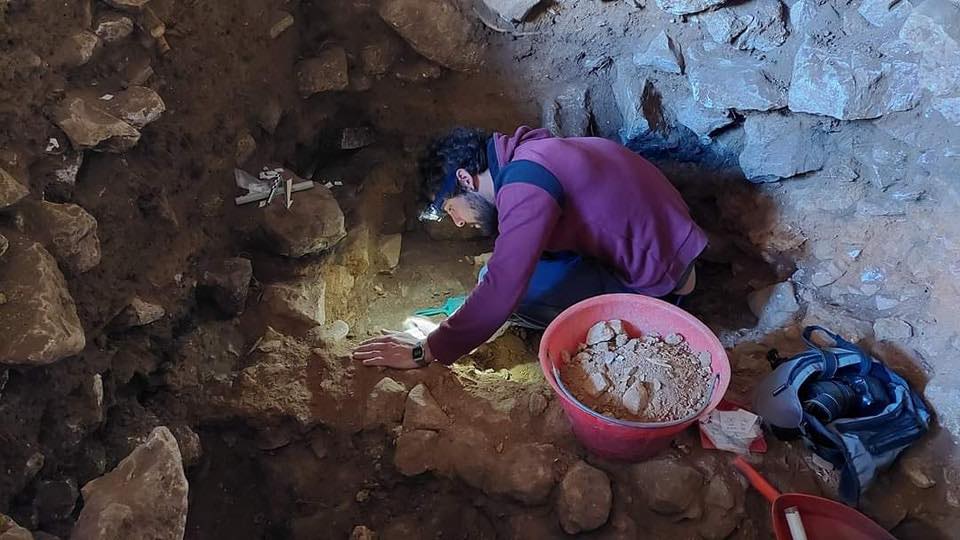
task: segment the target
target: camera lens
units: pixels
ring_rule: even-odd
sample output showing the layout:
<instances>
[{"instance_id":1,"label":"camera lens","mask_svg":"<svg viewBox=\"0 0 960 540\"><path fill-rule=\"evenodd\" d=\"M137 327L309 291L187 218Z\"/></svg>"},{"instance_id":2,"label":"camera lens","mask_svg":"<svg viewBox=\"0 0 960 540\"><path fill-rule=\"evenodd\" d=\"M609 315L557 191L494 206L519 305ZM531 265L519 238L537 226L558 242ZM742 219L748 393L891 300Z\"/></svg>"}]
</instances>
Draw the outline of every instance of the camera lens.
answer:
<instances>
[{"instance_id":1,"label":"camera lens","mask_svg":"<svg viewBox=\"0 0 960 540\"><path fill-rule=\"evenodd\" d=\"M849 413L857 397L853 389L847 385L836 381L818 381L811 384L807 391L807 398L803 403L804 409L823 423L828 423Z\"/></svg>"}]
</instances>

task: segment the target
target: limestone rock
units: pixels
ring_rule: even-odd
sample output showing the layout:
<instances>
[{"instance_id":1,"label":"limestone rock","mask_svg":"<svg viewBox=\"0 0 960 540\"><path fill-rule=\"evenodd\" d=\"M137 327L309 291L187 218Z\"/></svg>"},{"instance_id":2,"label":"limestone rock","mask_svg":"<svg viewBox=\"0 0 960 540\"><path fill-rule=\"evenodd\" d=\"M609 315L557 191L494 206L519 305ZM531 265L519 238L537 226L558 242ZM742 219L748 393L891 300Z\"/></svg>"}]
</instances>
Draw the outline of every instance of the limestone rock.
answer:
<instances>
[{"instance_id":1,"label":"limestone rock","mask_svg":"<svg viewBox=\"0 0 960 540\"><path fill-rule=\"evenodd\" d=\"M930 477L929 470L929 464L925 464L924 461L917 457L905 457L900 460L900 468L908 478L912 484L921 489L928 489L936 486L936 481Z\"/></svg>"},{"instance_id":2,"label":"limestone rock","mask_svg":"<svg viewBox=\"0 0 960 540\"><path fill-rule=\"evenodd\" d=\"M145 326L161 319L166 314L165 310L162 306L147 302L135 296L130 302L114 319L111 323L111 327L119 330L123 330L132 328Z\"/></svg>"},{"instance_id":3,"label":"limestone rock","mask_svg":"<svg viewBox=\"0 0 960 540\"><path fill-rule=\"evenodd\" d=\"M451 424L451 420L442 409L425 385L421 383L416 386L408 393L403 418L403 426L405 430L417 430L421 429L434 430L446 429Z\"/></svg>"},{"instance_id":4,"label":"limestone rock","mask_svg":"<svg viewBox=\"0 0 960 540\"><path fill-rule=\"evenodd\" d=\"M183 538L186 523L188 485L183 470L181 455L175 437L166 427L157 427L150 435L148 439L118 464L113 471L86 484L82 489L84 505L71 536L80 540L97 539L148 538L156 540L179 540Z\"/></svg>"},{"instance_id":5,"label":"limestone rock","mask_svg":"<svg viewBox=\"0 0 960 540\"><path fill-rule=\"evenodd\" d=\"M243 369L227 388L218 386L205 391L218 397L214 400L223 407L218 409L224 419L239 418L258 427L273 426L282 421L294 420L302 430L321 422L333 427L352 425L359 412L357 407L344 405L349 402L345 396L353 391L346 377L346 367L342 360L325 355L318 349L312 350L299 340L285 336L269 328L250 357L251 365Z\"/></svg>"},{"instance_id":6,"label":"limestone rock","mask_svg":"<svg viewBox=\"0 0 960 540\"><path fill-rule=\"evenodd\" d=\"M43 156L31 165L30 174L35 182L40 182L47 190L58 187L73 187L76 183L76 179L83 162L83 152L67 149L61 154Z\"/></svg>"},{"instance_id":7,"label":"limestone rock","mask_svg":"<svg viewBox=\"0 0 960 540\"><path fill-rule=\"evenodd\" d=\"M294 203L289 210L278 200L263 210L263 229L270 249L280 255L296 258L325 251L335 245L346 236L343 212L330 190L322 186L316 186L311 190L294 195Z\"/></svg>"},{"instance_id":8,"label":"limestone rock","mask_svg":"<svg viewBox=\"0 0 960 540\"><path fill-rule=\"evenodd\" d=\"M348 67L348 62L345 50L340 47L332 47L321 52L315 57L300 62L296 67L299 91L304 98L315 94L324 92L345 90L349 86Z\"/></svg>"},{"instance_id":9,"label":"limestone rock","mask_svg":"<svg viewBox=\"0 0 960 540\"><path fill-rule=\"evenodd\" d=\"M378 265L383 269L387 271L392 271L398 266L400 259L402 243L402 234L397 234L383 235L378 239L377 246L377 255Z\"/></svg>"},{"instance_id":10,"label":"limestone rock","mask_svg":"<svg viewBox=\"0 0 960 540\"><path fill-rule=\"evenodd\" d=\"M763 63L741 53L722 53L718 51L699 51L695 49L688 49L685 56L687 76L694 98L707 108L767 111L786 107L786 85L764 70ZM728 83L732 80L739 81L735 86Z\"/></svg>"},{"instance_id":11,"label":"limestone rock","mask_svg":"<svg viewBox=\"0 0 960 540\"><path fill-rule=\"evenodd\" d=\"M272 284L265 287L263 294L262 302L266 307L269 314L278 317L281 321L286 320L312 325L321 325L325 323L325 300L326 284L320 276L309 278L304 278L288 283Z\"/></svg>"},{"instance_id":12,"label":"limestone rock","mask_svg":"<svg viewBox=\"0 0 960 540\"><path fill-rule=\"evenodd\" d=\"M667 456L634 465L631 468L631 474L638 491L646 498L648 506L655 512L668 515L681 513L690 507L701 490L703 483L703 477L696 469L677 458Z\"/></svg>"},{"instance_id":13,"label":"limestone rock","mask_svg":"<svg viewBox=\"0 0 960 540\"><path fill-rule=\"evenodd\" d=\"M21 183L11 174L2 168L0 168L0 209L13 205L25 197L29 193L29 189Z\"/></svg>"},{"instance_id":14,"label":"limestone rock","mask_svg":"<svg viewBox=\"0 0 960 540\"><path fill-rule=\"evenodd\" d=\"M351 533L350 540L377 540L378 536L377 536L376 532L363 525L359 525L354 527Z\"/></svg>"},{"instance_id":15,"label":"limestone rock","mask_svg":"<svg viewBox=\"0 0 960 540\"><path fill-rule=\"evenodd\" d=\"M0 514L0 540L34 540L34 536L30 532L30 531L20 526L11 518L3 514Z\"/></svg>"},{"instance_id":16,"label":"limestone rock","mask_svg":"<svg viewBox=\"0 0 960 540\"><path fill-rule=\"evenodd\" d=\"M542 504L548 498L558 479L554 467L559 454L556 448L549 444L529 443L515 446L504 452L500 459L494 465L488 485L488 490L496 494L507 495L525 504L532 505Z\"/></svg>"},{"instance_id":17,"label":"limestone rock","mask_svg":"<svg viewBox=\"0 0 960 540\"><path fill-rule=\"evenodd\" d=\"M439 435L436 431L421 429L405 431L399 437L394 457L394 464L400 473L406 476L414 476L432 470L436 467L436 451Z\"/></svg>"},{"instance_id":18,"label":"limestone rock","mask_svg":"<svg viewBox=\"0 0 960 540\"><path fill-rule=\"evenodd\" d=\"M599 528L607 522L612 504L612 493L609 479L604 472L580 461L570 468L561 482L556 512L560 519L561 525L568 534L574 534Z\"/></svg>"},{"instance_id":19,"label":"limestone rock","mask_svg":"<svg viewBox=\"0 0 960 540\"><path fill-rule=\"evenodd\" d=\"M244 310L248 295L250 282L253 276L252 262L248 259L241 257L222 259L214 262L203 271L199 285L201 292L208 294L221 312L228 316L237 316Z\"/></svg>"},{"instance_id":20,"label":"limestone rock","mask_svg":"<svg viewBox=\"0 0 960 540\"><path fill-rule=\"evenodd\" d=\"M258 124L268 133L273 134L278 126L283 114L283 109L279 99L275 96L269 96L258 114Z\"/></svg>"},{"instance_id":21,"label":"limestone rock","mask_svg":"<svg viewBox=\"0 0 960 540\"><path fill-rule=\"evenodd\" d=\"M107 113L98 106L87 103L84 99L77 97L72 97L65 100L54 110L54 119L56 123L68 136L75 149L81 150L86 149L118 153L128 150L138 143L140 136L139 131L127 123Z\"/></svg>"},{"instance_id":22,"label":"limestone rock","mask_svg":"<svg viewBox=\"0 0 960 540\"><path fill-rule=\"evenodd\" d=\"M914 335L913 327L908 323L900 319L892 318L881 318L874 321L873 328L875 336L878 340L884 340L897 341L909 339Z\"/></svg>"},{"instance_id":23,"label":"limestone rock","mask_svg":"<svg viewBox=\"0 0 960 540\"><path fill-rule=\"evenodd\" d=\"M899 2L894 5L888 0L863 0L858 9L859 14L872 25L879 28L901 22L905 20L913 7L913 2L906 0Z\"/></svg>"},{"instance_id":24,"label":"limestone rock","mask_svg":"<svg viewBox=\"0 0 960 540\"><path fill-rule=\"evenodd\" d=\"M907 110L917 105L921 96L918 78L918 68L916 64L897 61L881 61L872 54L864 51L864 47L843 42L827 44L814 37L808 37L797 52L789 94L789 106L792 111L824 115L843 120L867 119L876 118L891 112Z\"/></svg>"},{"instance_id":25,"label":"limestone rock","mask_svg":"<svg viewBox=\"0 0 960 540\"><path fill-rule=\"evenodd\" d=\"M880 190L887 190L893 186L911 179L914 172L911 166L912 151L904 143L886 136L878 136L873 133L869 132L855 139L853 143L853 154L859 165L859 169L861 176Z\"/></svg>"},{"instance_id":26,"label":"limestone rock","mask_svg":"<svg viewBox=\"0 0 960 540\"><path fill-rule=\"evenodd\" d=\"M86 30L82 30L68 37L59 45L50 62L55 65L71 67L78 67L83 65L90 61L100 43L100 38L95 34Z\"/></svg>"},{"instance_id":27,"label":"limestone rock","mask_svg":"<svg viewBox=\"0 0 960 540\"><path fill-rule=\"evenodd\" d=\"M899 38L908 45L909 49L919 57L920 74L920 83L936 97L956 97L960 92L960 6L949 0L927 0L914 7L899 32Z\"/></svg>"},{"instance_id":28,"label":"limestone rock","mask_svg":"<svg viewBox=\"0 0 960 540\"><path fill-rule=\"evenodd\" d=\"M75 274L84 273L99 264L101 257L101 252L96 220L80 206L73 204L60 204L43 201L30 201L21 208L28 234L40 241L54 256L65 271Z\"/></svg>"},{"instance_id":29,"label":"limestone rock","mask_svg":"<svg viewBox=\"0 0 960 540\"><path fill-rule=\"evenodd\" d=\"M133 21L129 16L114 12L106 12L97 17L94 27L95 34L105 43L113 43L124 39L132 34L134 27Z\"/></svg>"},{"instance_id":30,"label":"limestone rock","mask_svg":"<svg viewBox=\"0 0 960 540\"><path fill-rule=\"evenodd\" d=\"M774 329L783 327L794 321L798 315L800 307L796 299L796 294L793 282L785 281L751 293L748 297L748 304L752 313L759 319L758 327L765 329Z\"/></svg>"},{"instance_id":31,"label":"limestone rock","mask_svg":"<svg viewBox=\"0 0 960 540\"><path fill-rule=\"evenodd\" d=\"M365 46L361 50L361 62L364 73L372 76L379 77L385 75L396 61L400 53L398 43L389 36L386 35L378 37L376 41Z\"/></svg>"},{"instance_id":32,"label":"limestone rock","mask_svg":"<svg viewBox=\"0 0 960 540\"><path fill-rule=\"evenodd\" d=\"M179 424L170 428L177 442L181 454L183 465L187 467L197 464L202 456L203 450L201 441L198 434L189 427L183 424Z\"/></svg>"},{"instance_id":33,"label":"limestone rock","mask_svg":"<svg viewBox=\"0 0 960 540\"><path fill-rule=\"evenodd\" d=\"M484 4L491 10L497 13L502 18L507 21L516 22L521 22L529 15L532 10L542 3L543 0L483 0Z\"/></svg>"},{"instance_id":34,"label":"limestone rock","mask_svg":"<svg viewBox=\"0 0 960 540\"><path fill-rule=\"evenodd\" d=\"M652 81L640 75L636 66L625 63L618 66L613 88L615 100L623 121L619 134L622 142L633 150L643 153L654 153L675 147L679 144L675 139L677 134L665 117L661 96Z\"/></svg>"},{"instance_id":35,"label":"limestone rock","mask_svg":"<svg viewBox=\"0 0 960 540\"><path fill-rule=\"evenodd\" d=\"M328 346L333 343L341 341L349 335L350 329L349 324L342 320L334 320L333 322L320 326L316 326L308 331L306 336L309 341L319 346ZM333 289L333 287L328 287L328 289Z\"/></svg>"},{"instance_id":36,"label":"limestone rock","mask_svg":"<svg viewBox=\"0 0 960 540\"><path fill-rule=\"evenodd\" d=\"M71 478L60 480L46 480L37 482L35 495L33 504L37 511L40 524L56 522L68 518L73 512L79 497L79 491L75 480Z\"/></svg>"},{"instance_id":37,"label":"limestone rock","mask_svg":"<svg viewBox=\"0 0 960 540\"><path fill-rule=\"evenodd\" d=\"M720 472L712 477L705 488L704 499L704 516L698 528L699 535L706 540L722 540L728 538L740 524L744 514L742 503L745 489L736 479Z\"/></svg>"},{"instance_id":38,"label":"limestone rock","mask_svg":"<svg viewBox=\"0 0 960 540\"><path fill-rule=\"evenodd\" d=\"M674 105L674 114L678 122L692 131L702 140L709 140L711 135L718 130L733 123L735 119L729 110L706 108L694 99L687 98Z\"/></svg>"},{"instance_id":39,"label":"limestone rock","mask_svg":"<svg viewBox=\"0 0 960 540\"><path fill-rule=\"evenodd\" d=\"M349 127L343 129L340 137L339 146L341 150L356 150L372 145L376 140L376 133L371 127Z\"/></svg>"},{"instance_id":40,"label":"limestone rock","mask_svg":"<svg viewBox=\"0 0 960 540\"><path fill-rule=\"evenodd\" d=\"M728 0L657 0L657 4L659 8L669 13L676 15L683 15L697 13L719 5L725 4Z\"/></svg>"},{"instance_id":41,"label":"limestone rock","mask_svg":"<svg viewBox=\"0 0 960 540\"><path fill-rule=\"evenodd\" d=\"M107 4L118 9L135 12L139 11L151 0L105 0Z\"/></svg>"},{"instance_id":42,"label":"limestone rock","mask_svg":"<svg viewBox=\"0 0 960 540\"><path fill-rule=\"evenodd\" d=\"M274 15L272 23L268 32L271 39L275 39L278 37L290 27L294 24L295 20L293 16L289 13L284 11L277 11Z\"/></svg>"},{"instance_id":43,"label":"limestone rock","mask_svg":"<svg viewBox=\"0 0 960 540\"><path fill-rule=\"evenodd\" d=\"M376 384L367 398L364 413L364 427L384 426L389 428L397 424L404 418L404 406L407 396L407 389L404 385L389 377L385 377Z\"/></svg>"},{"instance_id":44,"label":"limestone rock","mask_svg":"<svg viewBox=\"0 0 960 540\"><path fill-rule=\"evenodd\" d=\"M419 53L428 59L447 68L458 71L472 71L480 67L484 49L482 40L476 38L475 29L470 19L463 15L455 5L447 0L387 0L381 2L378 12L381 18L395 30Z\"/></svg>"},{"instance_id":45,"label":"limestone rock","mask_svg":"<svg viewBox=\"0 0 960 540\"><path fill-rule=\"evenodd\" d=\"M592 115L592 106L590 88L583 86L572 86L565 89L552 98L544 102L542 114L542 125L557 136L568 137L584 137L590 135Z\"/></svg>"},{"instance_id":46,"label":"limestone rock","mask_svg":"<svg viewBox=\"0 0 960 540\"><path fill-rule=\"evenodd\" d=\"M249 160L256 150L257 146L256 141L250 133L246 131L242 131L237 138L235 152L235 162L238 167L241 166Z\"/></svg>"},{"instance_id":47,"label":"limestone rock","mask_svg":"<svg viewBox=\"0 0 960 540\"><path fill-rule=\"evenodd\" d=\"M0 279L7 302L0 304L0 335L6 336L0 343L0 364L45 365L78 353L85 347L84 333L65 280L54 259L41 245L18 236L11 236L9 250L0 263Z\"/></svg>"},{"instance_id":48,"label":"limestone rock","mask_svg":"<svg viewBox=\"0 0 960 540\"><path fill-rule=\"evenodd\" d=\"M683 73L684 65L684 59L680 45L671 38L665 31L662 31L653 38L646 50L634 56L634 62L639 66L646 66L663 72L679 74Z\"/></svg>"},{"instance_id":49,"label":"limestone rock","mask_svg":"<svg viewBox=\"0 0 960 540\"><path fill-rule=\"evenodd\" d=\"M744 123L746 142L739 159L741 168L748 179L754 183L775 181L822 169L826 160L825 135L814 122L796 115L785 115L777 113L750 115Z\"/></svg>"},{"instance_id":50,"label":"limestone rock","mask_svg":"<svg viewBox=\"0 0 960 540\"><path fill-rule=\"evenodd\" d=\"M6 237L1 234L0 235L0 257L2 257L6 252L9 246L9 242Z\"/></svg>"},{"instance_id":51,"label":"limestone rock","mask_svg":"<svg viewBox=\"0 0 960 540\"><path fill-rule=\"evenodd\" d=\"M142 129L148 124L158 119L165 110L165 104L159 95L151 89L143 86L133 86L124 90L114 93L112 99L102 102L102 107L106 112L138 129Z\"/></svg>"},{"instance_id":52,"label":"limestone rock","mask_svg":"<svg viewBox=\"0 0 960 540\"><path fill-rule=\"evenodd\" d=\"M718 43L729 43L742 50L771 51L784 43L789 35L786 25L786 9L780 0L762 0L738 4L705 13L700 16L713 40Z\"/></svg>"}]
</instances>

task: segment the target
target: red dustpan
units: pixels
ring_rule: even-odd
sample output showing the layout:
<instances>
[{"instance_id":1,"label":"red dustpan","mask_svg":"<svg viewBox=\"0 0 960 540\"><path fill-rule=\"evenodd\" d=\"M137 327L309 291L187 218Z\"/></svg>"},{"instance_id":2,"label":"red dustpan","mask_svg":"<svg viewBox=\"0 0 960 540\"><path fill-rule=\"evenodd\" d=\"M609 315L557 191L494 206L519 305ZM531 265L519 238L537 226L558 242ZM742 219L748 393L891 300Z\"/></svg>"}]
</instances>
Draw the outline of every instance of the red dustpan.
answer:
<instances>
[{"instance_id":1,"label":"red dustpan","mask_svg":"<svg viewBox=\"0 0 960 540\"><path fill-rule=\"evenodd\" d=\"M772 522L777 540L794 540L784 511L793 507L798 510L808 540L897 540L889 532L853 508L825 498L795 493L781 494L772 485L741 457L737 457L733 462L736 467L750 482L772 505Z\"/></svg>"}]
</instances>

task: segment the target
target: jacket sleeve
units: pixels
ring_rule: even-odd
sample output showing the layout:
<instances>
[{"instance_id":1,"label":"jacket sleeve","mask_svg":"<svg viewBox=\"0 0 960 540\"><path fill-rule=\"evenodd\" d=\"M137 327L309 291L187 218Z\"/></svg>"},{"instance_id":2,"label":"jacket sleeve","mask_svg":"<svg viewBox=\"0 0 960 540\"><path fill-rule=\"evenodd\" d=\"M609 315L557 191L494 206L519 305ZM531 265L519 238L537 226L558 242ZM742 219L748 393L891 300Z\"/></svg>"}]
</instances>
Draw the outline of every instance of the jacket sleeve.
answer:
<instances>
[{"instance_id":1,"label":"jacket sleeve","mask_svg":"<svg viewBox=\"0 0 960 540\"><path fill-rule=\"evenodd\" d=\"M487 265L487 272L461 308L428 337L428 345L433 356L442 363L449 365L490 338L514 311L525 293L530 279L560 215L560 207L551 195L541 188L530 184L518 183L504 186L498 193L497 202L499 213L499 235L496 241L493 254Z\"/></svg>"}]
</instances>

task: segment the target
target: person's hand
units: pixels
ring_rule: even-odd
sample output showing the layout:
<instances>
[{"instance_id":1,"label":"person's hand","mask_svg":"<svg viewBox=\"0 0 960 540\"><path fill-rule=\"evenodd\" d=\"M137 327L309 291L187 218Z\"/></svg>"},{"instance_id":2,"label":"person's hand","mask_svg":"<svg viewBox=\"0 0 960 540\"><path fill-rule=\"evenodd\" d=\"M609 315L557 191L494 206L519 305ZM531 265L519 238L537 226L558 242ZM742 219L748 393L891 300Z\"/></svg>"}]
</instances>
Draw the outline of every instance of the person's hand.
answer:
<instances>
[{"instance_id":1,"label":"person's hand","mask_svg":"<svg viewBox=\"0 0 960 540\"><path fill-rule=\"evenodd\" d=\"M385 335L367 340L362 343L353 351L352 358L357 361L361 361L364 366L378 366L399 369L415 369L419 367L413 358L413 350L420 340L410 334L402 332L390 332ZM423 343L425 357L428 361L432 359L429 354L425 339Z\"/></svg>"}]
</instances>

